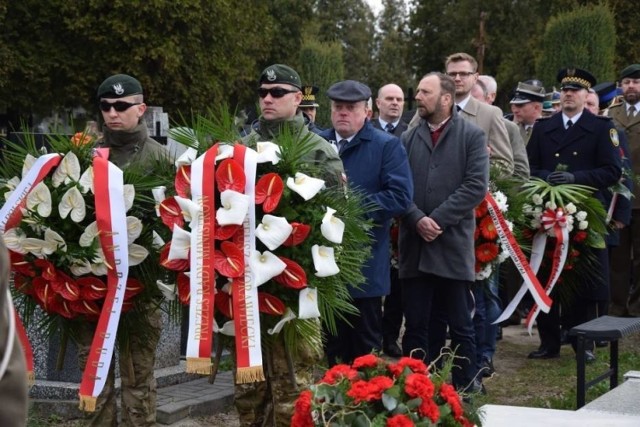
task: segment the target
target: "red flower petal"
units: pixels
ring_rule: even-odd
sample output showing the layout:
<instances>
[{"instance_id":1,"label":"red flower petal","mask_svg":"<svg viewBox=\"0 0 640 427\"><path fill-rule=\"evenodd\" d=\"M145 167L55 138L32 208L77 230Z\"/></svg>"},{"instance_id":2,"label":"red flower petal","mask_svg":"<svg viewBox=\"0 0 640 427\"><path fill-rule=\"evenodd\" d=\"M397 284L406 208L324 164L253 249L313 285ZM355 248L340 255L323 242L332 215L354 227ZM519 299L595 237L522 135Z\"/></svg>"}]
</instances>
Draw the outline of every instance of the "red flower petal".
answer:
<instances>
[{"instance_id":1,"label":"red flower petal","mask_svg":"<svg viewBox=\"0 0 640 427\"><path fill-rule=\"evenodd\" d=\"M48 280L52 280L56 278L57 271L55 267L52 263L47 260L38 258L34 262L35 265L41 269L41 273L40 273L42 277Z\"/></svg>"},{"instance_id":2,"label":"red flower petal","mask_svg":"<svg viewBox=\"0 0 640 427\"><path fill-rule=\"evenodd\" d=\"M102 280L97 277L93 276L86 276L77 279L76 282L79 285L81 298L82 300L93 301L102 299L106 296L107 292L107 286Z\"/></svg>"},{"instance_id":3,"label":"red flower petal","mask_svg":"<svg viewBox=\"0 0 640 427\"><path fill-rule=\"evenodd\" d=\"M493 261L498 255L499 250L498 246L494 243L484 243L478 246L477 246L475 250L476 260L483 263L487 263Z\"/></svg>"},{"instance_id":4,"label":"red flower petal","mask_svg":"<svg viewBox=\"0 0 640 427\"><path fill-rule=\"evenodd\" d=\"M225 159L220 163L216 169L216 184L219 192L222 192L226 190L233 190L242 193L244 193L246 181L246 177L242 168L237 162L232 159Z\"/></svg>"},{"instance_id":5,"label":"red flower petal","mask_svg":"<svg viewBox=\"0 0 640 427\"><path fill-rule=\"evenodd\" d=\"M179 273L177 278L178 296L180 302L184 305L189 305L190 301L190 277L183 273Z\"/></svg>"},{"instance_id":6,"label":"red flower petal","mask_svg":"<svg viewBox=\"0 0 640 427\"><path fill-rule=\"evenodd\" d=\"M73 302L62 299L56 304L52 304L51 307L55 312L61 315L66 318L70 319L76 317L77 313L72 310L71 303Z\"/></svg>"},{"instance_id":7,"label":"red flower petal","mask_svg":"<svg viewBox=\"0 0 640 427\"><path fill-rule=\"evenodd\" d=\"M131 278L127 280L124 296L125 301L130 299L144 290L144 285L140 281L136 279Z\"/></svg>"},{"instance_id":8,"label":"red flower petal","mask_svg":"<svg viewBox=\"0 0 640 427\"><path fill-rule=\"evenodd\" d=\"M169 242L161 249L160 256L160 264L164 267L170 270L180 272L188 270L190 266L190 262L189 259L182 259L168 260L169 251L170 251L171 242Z\"/></svg>"},{"instance_id":9,"label":"red flower petal","mask_svg":"<svg viewBox=\"0 0 640 427\"><path fill-rule=\"evenodd\" d=\"M125 300L122 305L121 312L124 313L128 312L132 310L134 306L134 301L130 300Z\"/></svg>"},{"instance_id":10,"label":"red flower petal","mask_svg":"<svg viewBox=\"0 0 640 427\"><path fill-rule=\"evenodd\" d=\"M70 307L73 312L80 314L86 315L92 318L95 317L95 318L99 317L100 313L100 308L95 301L80 300L78 301L74 301L70 303Z\"/></svg>"},{"instance_id":11,"label":"red flower petal","mask_svg":"<svg viewBox=\"0 0 640 427\"><path fill-rule=\"evenodd\" d=\"M263 210L266 214L272 212L278 205L284 189L284 183L281 177L276 173L268 173L261 177L256 184L255 193L255 198L256 204L263 204Z\"/></svg>"},{"instance_id":12,"label":"red flower petal","mask_svg":"<svg viewBox=\"0 0 640 427\"><path fill-rule=\"evenodd\" d=\"M184 228L185 223L181 208L174 197L170 197L162 201L159 206L160 216L164 224L171 230L173 231L174 225L178 225L180 228Z\"/></svg>"},{"instance_id":13,"label":"red flower petal","mask_svg":"<svg viewBox=\"0 0 640 427\"><path fill-rule=\"evenodd\" d=\"M285 270L279 275L274 277L275 281L289 288L296 289L302 289L307 287L307 280L306 273L302 267L294 261L283 257L278 258L286 264Z\"/></svg>"},{"instance_id":14,"label":"red flower petal","mask_svg":"<svg viewBox=\"0 0 640 427\"><path fill-rule=\"evenodd\" d=\"M45 279L41 276L39 276L35 278L34 277L33 282L34 296L36 300L42 307L45 311L50 312L52 311L55 301L55 296L56 294L52 288L50 282Z\"/></svg>"},{"instance_id":15,"label":"red flower petal","mask_svg":"<svg viewBox=\"0 0 640 427\"><path fill-rule=\"evenodd\" d=\"M51 280L51 285L54 291L59 294L63 298L68 301L75 301L79 299L81 295L79 286L71 277L59 271L58 272L55 279Z\"/></svg>"},{"instance_id":16,"label":"red flower petal","mask_svg":"<svg viewBox=\"0 0 640 427\"><path fill-rule=\"evenodd\" d=\"M239 246L229 241L226 241L221 243L221 250L215 250L215 258L214 265L216 270L221 274L227 277L232 278L239 277L244 274L244 270L243 266L244 256L243 252Z\"/></svg>"},{"instance_id":17,"label":"red flower petal","mask_svg":"<svg viewBox=\"0 0 640 427\"><path fill-rule=\"evenodd\" d=\"M293 228L291 233L288 237L283 244L284 246L289 247L298 245L304 241L310 233L311 229L309 225L301 223L294 222L290 224Z\"/></svg>"},{"instance_id":18,"label":"red flower petal","mask_svg":"<svg viewBox=\"0 0 640 427\"><path fill-rule=\"evenodd\" d=\"M29 262L25 260L24 255L11 251L9 251L11 263L11 268L14 273L19 273L31 277L36 277L36 272L33 267L33 263Z\"/></svg>"},{"instance_id":19,"label":"red flower petal","mask_svg":"<svg viewBox=\"0 0 640 427\"><path fill-rule=\"evenodd\" d=\"M232 300L231 295L225 292L218 292L214 300L214 304L217 309L226 317L233 320L233 304Z\"/></svg>"},{"instance_id":20,"label":"red flower petal","mask_svg":"<svg viewBox=\"0 0 640 427\"><path fill-rule=\"evenodd\" d=\"M228 240L239 230L241 226L236 224L221 226L216 223L214 237L217 240Z\"/></svg>"},{"instance_id":21,"label":"red flower petal","mask_svg":"<svg viewBox=\"0 0 640 427\"><path fill-rule=\"evenodd\" d=\"M258 292L259 311L266 314L273 315L281 315L285 313L286 307L284 303L278 298L274 296L264 292Z\"/></svg>"},{"instance_id":22,"label":"red flower petal","mask_svg":"<svg viewBox=\"0 0 640 427\"><path fill-rule=\"evenodd\" d=\"M186 198L190 198L190 183L191 165L181 165L176 172L176 176L174 182L175 189L178 196Z\"/></svg>"},{"instance_id":23,"label":"red flower petal","mask_svg":"<svg viewBox=\"0 0 640 427\"><path fill-rule=\"evenodd\" d=\"M23 293L27 295L33 295L34 291L31 278L27 276L18 273L14 273L13 282L14 288L19 292Z\"/></svg>"},{"instance_id":24,"label":"red flower petal","mask_svg":"<svg viewBox=\"0 0 640 427\"><path fill-rule=\"evenodd\" d=\"M485 216L481 221L479 226L481 235L488 240L494 240L498 238L498 233L494 223L490 216Z\"/></svg>"}]
</instances>

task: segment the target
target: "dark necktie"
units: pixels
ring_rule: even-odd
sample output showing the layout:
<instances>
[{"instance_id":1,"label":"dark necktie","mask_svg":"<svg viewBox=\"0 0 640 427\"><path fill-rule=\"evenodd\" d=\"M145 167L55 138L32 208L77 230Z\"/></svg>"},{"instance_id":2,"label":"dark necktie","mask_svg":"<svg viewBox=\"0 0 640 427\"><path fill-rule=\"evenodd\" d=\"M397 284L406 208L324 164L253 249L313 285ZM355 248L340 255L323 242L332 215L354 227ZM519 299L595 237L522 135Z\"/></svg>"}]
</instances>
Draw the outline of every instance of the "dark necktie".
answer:
<instances>
[{"instance_id":1,"label":"dark necktie","mask_svg":"<svg viewBox=\"0 0 640 427\"><path fill-rule=\"evenodd\" d=\"M385 127L385 131L389 133L393 133L393 132L395 128L393 124L389 123L387 123Z\"/></svg>"},{"instance_id":2,"label":"dark necktie","mask_svg":"<svg viewBox=\"0 0 640 427\"><path fill-rule=\"evenodd\" d=\"M456 105L456 109L459 113L462 109L459 105Z\"/></svg>"},{"instance_id":3,"label":"dark necktie","mask_svg":"<svg viewBox=\"0 0 640 427\"><path fill-rule=\"evenodd\" d=\"M631 118L635 117L636 113L636 109L634 105L630 105L628 109L628 117Z\"/></svg>"},{"instance_id":4,"label":"dark necktie","mask_svg":"<svg viewBox=\"0 0 640 427\"><path fill-rule=\"evenodd\" d=\"M566 126L567 130L571 128L573 124L574 123L570 120L568 120L566 124Z\"/></svg>"},{"instance_id":5,"label":"dark necktie","mask_svg":"<svg viewBox=\"0 0 640 427\"><path fill-rule=\"evenodd\" d=\"M341 139L343 140L338 141L338 152L341 153L348 142L349 141L345 139Z\"/></svg>"}]
</instances>

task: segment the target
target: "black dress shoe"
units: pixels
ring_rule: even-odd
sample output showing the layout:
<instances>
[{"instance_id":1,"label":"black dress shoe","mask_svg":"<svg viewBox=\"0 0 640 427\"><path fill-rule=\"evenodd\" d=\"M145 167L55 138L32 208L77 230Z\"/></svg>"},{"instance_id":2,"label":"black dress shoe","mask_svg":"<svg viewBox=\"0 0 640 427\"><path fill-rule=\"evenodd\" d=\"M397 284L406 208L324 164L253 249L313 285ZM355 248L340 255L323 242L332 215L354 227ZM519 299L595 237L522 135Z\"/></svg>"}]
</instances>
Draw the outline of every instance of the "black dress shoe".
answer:
<instances>
[{"instance_id":1,"label":"black dress shoe","mask_svg":"<svg viewBox=\"0 0 640 427\"><path fill-rule=\"evenodd\" d=\"M495 372L495 370L491 360L487 359L483 359L480 370L481 370L483 378L484 377L491 377Z\"/></svg>"},{"instance_id":2,"label":"black dress shoe","mask_svg":"<svg viewBox=\"0 0 640 427\"><path fill-rule=\"evenodd\" d=\"M596 357L594 353L590 350L586 350L585 353L585 363L590 364L588 363L592 363L596 361Z\"/></svg>"},{"instance_id":3,"label":"black dress shoe","mask_svg":"<svg viewBox=\"0 0 640 427\"><path fill-rule=\"evenodd\" d=\"M383 350L386 355L390 357L397 358L401 357L402 355L402 351L398 345L395 342L390 344L383 346Z\"/></svg>"},{"instance_id":4,"label":"black dress shoe","mask_svg":"<svg viewBox=\"0 0 640 427\"><path fill-rule=\"evenodd\" d=\"M541 348L537 350L530 353L529 352L528 358L531 359L547 359L556 358L560 356L559 352L554 352L556 353L549 352L547 349Z\"/></svg>"}]
</instances>

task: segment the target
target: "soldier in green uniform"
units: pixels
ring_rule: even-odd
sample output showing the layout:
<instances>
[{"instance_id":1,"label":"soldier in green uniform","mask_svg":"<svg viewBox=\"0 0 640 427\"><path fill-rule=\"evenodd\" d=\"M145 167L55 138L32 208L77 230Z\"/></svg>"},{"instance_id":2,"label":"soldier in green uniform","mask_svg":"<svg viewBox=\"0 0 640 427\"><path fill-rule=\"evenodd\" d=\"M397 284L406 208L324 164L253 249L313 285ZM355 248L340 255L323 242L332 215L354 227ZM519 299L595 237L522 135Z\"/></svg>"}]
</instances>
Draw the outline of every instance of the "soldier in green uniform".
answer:
<instances>
[{"instance_id":1,"label":"soldier in green uniform","mask_svg":"<svg viewBox=\"0 0 640 427\"><path fill-rule=\"evenodd\" d=\"M95 144L99 148L109 148L109 160L121 169L142 167L151 171L156 162L169 161L169 155L165 147L148 136L147 128L142 118L146 109L142 87L139 81L129 75L118 74L108 78L99 86L97 95L104 122L102 138ZM156 416L156 382L154 376L155 354L160 335L161 325L161 315L158 302L146 302L144 307L132 310L122 316L139 316L136 322L144 326L144 334L130 333L127 345L118 346L121 383L122 413L122 424L130 426L155 426ZM90 426L118 426L116 407L116 392L114 384L114 363L112 363L105 386L97 401L96 411L90 414ZM96 325L89 322L83 322L75 338L78 350L80 368L84 369L92 341ZM138 278L147 286L155 284L156 278Z\"/></svg>"}]
</instances>

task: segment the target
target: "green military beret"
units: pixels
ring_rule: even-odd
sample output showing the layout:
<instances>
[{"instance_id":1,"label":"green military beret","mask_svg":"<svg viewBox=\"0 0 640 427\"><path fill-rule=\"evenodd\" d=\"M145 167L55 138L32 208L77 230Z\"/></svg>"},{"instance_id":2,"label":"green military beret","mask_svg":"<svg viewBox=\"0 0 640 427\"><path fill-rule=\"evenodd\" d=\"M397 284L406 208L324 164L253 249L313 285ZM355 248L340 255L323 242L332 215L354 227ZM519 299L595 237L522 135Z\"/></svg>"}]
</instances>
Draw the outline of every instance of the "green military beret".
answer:
<instances>
[{"instance_id":1,"label":"green military beret","mask_svg":"<svg viewBox=\"0 0 640 427\"><path fill-rule=\"evenodd\" d=\"M269 84L282 83L292 85L299 89L302 87L301 80L297 72L287 65L281 64L274 64L264 69L260 76L259 84Z\"/></svg>"},{"instance_id":2,"label":"green military beret","mask_svg":"<svg viewBox=\"0 0 640 427\"><path fill-rule=\"evenodd\" d=\"M621 80L625 78L639 78L640 76L640 64L633 64L623 69L620 75L620 80Z\"/></svg>"},{"instance_id":3,"label":"green military beret","mask_svg":"<svg viewBox=\"0 0 640 427\"><path fill-rule=\"evenodd\" d=\"M106 98L121 98L132 95L142 94L143 92L140 82L135 78L125 74L116 74L104 80L97 90L97 99Z\"/></svg>"}]
</instances>

